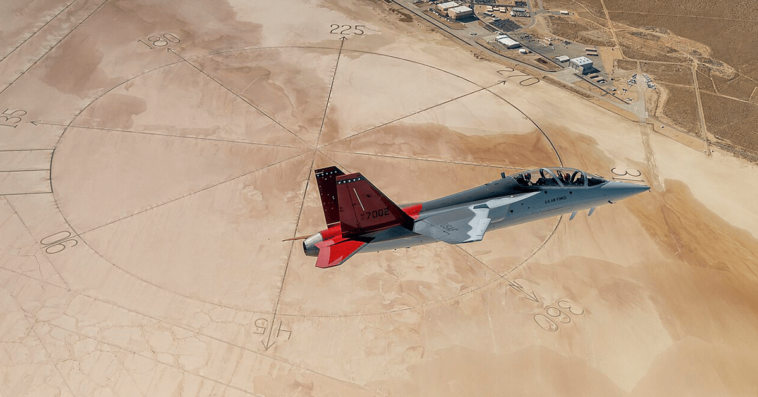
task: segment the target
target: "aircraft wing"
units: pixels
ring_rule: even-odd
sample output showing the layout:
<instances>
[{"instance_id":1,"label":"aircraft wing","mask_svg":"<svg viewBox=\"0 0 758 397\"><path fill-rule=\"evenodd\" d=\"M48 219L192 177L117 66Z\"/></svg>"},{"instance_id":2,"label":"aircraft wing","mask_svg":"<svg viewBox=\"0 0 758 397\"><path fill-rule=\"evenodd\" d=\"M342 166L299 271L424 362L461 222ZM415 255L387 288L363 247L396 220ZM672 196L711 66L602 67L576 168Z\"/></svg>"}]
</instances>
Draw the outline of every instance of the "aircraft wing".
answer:
<instances>
[{"instance_id":1,"label":"aircraft wing","mask_svg":"<svg viewBox=\"0 0 758 397\"><path fill-rule=\"evenodd\" d=\"M490 211L498 208L508 206L539 193L533 192L513 196L498 198L438 212L421 218L415 222L413 232L431 237L441 241L453 244L481 241L491 222Z\"/></svg>"},{"instance_id":2,"label":"aircraft wing","mask_svg":"<svg viewBox=\"0 0 758 397\"><path fill-rule=\"evenodd\" d=\"M316 267L325 268L337 266L343 263L363 248L367 243L364 242L336 237L336 238L324 241L316 244L319 249L318 259L317 257Z\"/></svg>"}]
</instances>

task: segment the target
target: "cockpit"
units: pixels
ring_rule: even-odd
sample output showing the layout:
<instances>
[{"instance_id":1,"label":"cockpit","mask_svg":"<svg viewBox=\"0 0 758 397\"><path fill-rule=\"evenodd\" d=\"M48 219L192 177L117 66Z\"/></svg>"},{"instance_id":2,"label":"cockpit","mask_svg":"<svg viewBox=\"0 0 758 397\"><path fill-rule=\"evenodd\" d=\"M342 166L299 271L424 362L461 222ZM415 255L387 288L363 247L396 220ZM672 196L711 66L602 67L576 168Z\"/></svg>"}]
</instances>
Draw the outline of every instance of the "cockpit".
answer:
<instances>
[{"instance_id":1,"label":"cockpit","mask_svg":"<svg viewBox=\"0 0 758 397\"><path fill-rule=\"evenodd\" d=\"M561 167L550 167L530 170L511 175L519 185L526 187L538 186L553 187L578 187L576 188L596 186L607 181L598 176L581 171L577 169Z\"/></svg>"}]
</instances>

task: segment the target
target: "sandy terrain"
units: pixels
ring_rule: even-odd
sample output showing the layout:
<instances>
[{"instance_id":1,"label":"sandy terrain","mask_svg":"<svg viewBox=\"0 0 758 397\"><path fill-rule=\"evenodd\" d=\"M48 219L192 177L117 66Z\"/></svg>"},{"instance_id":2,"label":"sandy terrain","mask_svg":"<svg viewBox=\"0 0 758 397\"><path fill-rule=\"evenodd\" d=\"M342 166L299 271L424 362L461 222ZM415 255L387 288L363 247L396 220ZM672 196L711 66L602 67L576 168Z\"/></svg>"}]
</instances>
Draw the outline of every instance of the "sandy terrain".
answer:
<instances>
[{"instance_id":1,"label":"sandy terrain","mask_svg":"<svg viewBox=\"0 0 758 397\"><path fill-rule=\"evenodd\" d=\"M672 396L755 396L758 340L758 211L755 204L757 166L716 149L710 157L546 82L519 84L518 73L477 57L422 24L373 1L184 2L136 0L35 2L27 8L15 0L4 4L18 19L0 28L5 39L0 66L0 111L8 108L0 133L0 396L459 396ZM421 202L482 184L519 169L561 164L616 179L637 175L652 191L574 218L557 217L490 233L482 242L454 247L443 243L388 252L359 254L342 266L324 271L303 254L300 244L280 240L317 231L325 227L313 170L330 164L362 173L398 204ZM708 118L734 110L703 93ZM684 83L677 71L661 68L673 84ZM350 26L344 36L330 32L335 24Z\"/></svg>"},{"instance_id":2,"label":"sandy terrain","mask_svg":"<svg viewBox=\"0 0 758 397\"><path fill-rule=\"evenodd\" d=\"M736 1L722 7L715 7L708 1L669 2L664 4L654 0L629 1L613 0L602 1L598 0L544 0L545 7L552 10L565 9L575 11L571 18L579 22L574 24L552 24L551 29L555 35L575 36L576 41L594 45L594 38L582 36L588 28L581 28L582 24L595 23L599 26L611 26L625 59L645 61L643 67L656 80L670 83L692 85L692 83L675 83L670 69L697 68L699 85L684 95L681 87L663 96L679 99L663 101L663 107L658 115L680 130L692 130L692 125L681 120L689 117L689 111L680 117L676 116L684 105L689 109L697 100L696 95L699 90L701 98L708 95L710 108L703 101L702 110L705 126L711 140L736 154L753 160L758 159L758 141L752 133L757 127L754 116L758 102L755 94L758 90L758 71L754 46L747 38L755 36L758 19L758 7L754 1ZM683 75L674 79L692 81L692 76Z\"/></svg>"},{"instance_id":3,"label":"sandy terrain","mask_svg":"<svg viewBox=\"0 0 758 397\"><path fill-rule=\"evenodd\" d=\"M580 17L560 17L551 15L547 17L547 24L551 33L558 36L572 41L594 46L613 46L612 38L608 32L606 27Z\"/></svg>"}]
</instances>

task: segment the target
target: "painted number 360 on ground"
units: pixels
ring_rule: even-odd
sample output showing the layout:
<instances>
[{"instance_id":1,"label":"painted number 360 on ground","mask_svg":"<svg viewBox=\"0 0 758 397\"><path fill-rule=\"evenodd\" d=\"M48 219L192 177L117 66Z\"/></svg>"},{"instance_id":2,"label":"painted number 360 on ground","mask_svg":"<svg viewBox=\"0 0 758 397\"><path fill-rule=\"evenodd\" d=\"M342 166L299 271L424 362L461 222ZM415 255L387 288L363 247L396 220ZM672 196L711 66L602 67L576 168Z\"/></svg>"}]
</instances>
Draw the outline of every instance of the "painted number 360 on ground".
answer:
<instances>
[{"instance_id":1,"label":"painted number 360 on ground","mask_svg":"<svg viewBox=\"0 0 758 397\"><path fill-rule=\"evenodd\" d=\"M559 330L559 327L555 320L566 325L571 322L570 314L577 316L584 314L584 309L577 305L566 300L562 299L557 302L558 308L549 305L545 310L547 315L540 313L534 315L533 318L536 324L545 331L551 332L555 332Z\"/></svg>"}]
</instances>

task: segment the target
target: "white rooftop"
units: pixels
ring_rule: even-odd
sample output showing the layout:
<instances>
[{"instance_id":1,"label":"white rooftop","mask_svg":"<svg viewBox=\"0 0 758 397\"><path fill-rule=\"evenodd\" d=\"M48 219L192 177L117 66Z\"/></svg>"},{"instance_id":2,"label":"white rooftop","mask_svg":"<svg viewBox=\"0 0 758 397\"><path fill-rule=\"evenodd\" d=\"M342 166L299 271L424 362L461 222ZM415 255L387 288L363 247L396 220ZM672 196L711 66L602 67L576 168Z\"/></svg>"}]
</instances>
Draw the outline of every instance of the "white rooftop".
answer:
<instances>
[{"instance_id":1,"label":"white rooftop","mask_svg":"<svg viewBox=\"0 0 758 397\"><path fill-rule=\"evenodd\" d=\"M562 55L555 58L560 62L564 62L569 61L570 58L569 57L565 55Z\"/></svg>"},{"instance_id":2,"label":"white rooftop","mask_svg":"<svg viewBox=\"0 0 758 397\"><path fill-rule=\"evenodd\" d=\"M466 12L473 11L472 9L466 6L457 6L459 7L452 8L451 12L452 11L456 13L461 13Z\"/></svg>"},{"instance_id":3,"label":"white rooftop","mask_svg":"<svg viewBox=\"0 0 758 397\"><path fill-rule=\"evenodd\" d=\"M510 38L506 36L506 37L501 38L497 39L498 42L509 47L516 46L520 46L520 43L517 41Z\"/></svg>"},{"instance_id":4,"label":"white rooftop","mask_svg":"<svg viewBox=\"0 0 758 397\"><path fill-rule=\"evenodd\" d=\"M589 65L593 64L592 60L589 59L583 56L571 59L571 63L572 62L580 66Z\"/></svg>"},{"instance_id":5,"label":"white rooftop","mask_svg":"<svg viewBox=\"0 0 758 397\"><path fill-rule=\"evenodd\" d=\"M450 8L457 7L458 5L458 3L454 2L446 2L444 3L438 4L439 7L446 8Z\"/></svg>"}]
</instances>

